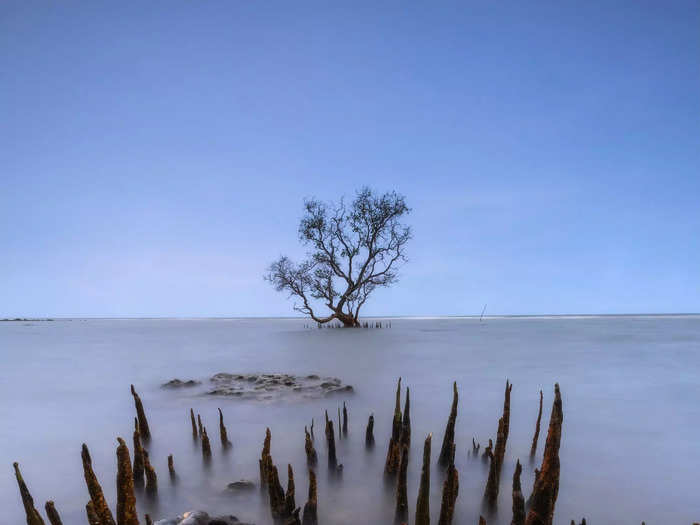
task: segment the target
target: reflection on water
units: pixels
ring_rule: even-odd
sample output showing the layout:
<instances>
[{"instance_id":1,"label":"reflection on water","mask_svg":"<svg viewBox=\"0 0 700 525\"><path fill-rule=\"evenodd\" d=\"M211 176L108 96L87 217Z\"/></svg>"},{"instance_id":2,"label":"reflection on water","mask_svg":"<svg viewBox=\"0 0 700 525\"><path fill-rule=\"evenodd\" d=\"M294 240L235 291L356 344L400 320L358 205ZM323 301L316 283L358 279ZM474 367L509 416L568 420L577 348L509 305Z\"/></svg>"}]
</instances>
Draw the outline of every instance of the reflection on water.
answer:
<instances>
[{"instance_id":1,"label":"reflection on water","mask_svg":"<svg viewBox=\"0 0 700 525\"><path fill-rule=\"evenodd\" d=\"M85 523L84 507L89 497L82 477L81 444L86 443L107 498L114 509L117 435L131 443L135 410L129 386L133 382L145 406L152 437L146 448L158 476L158 497L138 496L139 510L161 518L197 508L260 524L270 523L270 511L259 490L227 492L228 483L247 479L259 482L259 460L266 427L272 432L271 453L286 486L286 463L294 468L298 506L304 504L308 488L303 428L315 420L315 446L318 453L318 513L321 524L393 522L395 490L382 476L391 429L396 378L411 389L412 436L407 477L409 518L414 519L423 441L433 431L430 514L437 523L444 473L436 464L452 398L452 381L456 379L460 395L455 437L460 486L454 523L477 523L489 465L468 455L474 436L483 449L496 435L506 378L513 383L510 430L501 478L498 513L488 524L511 523L511 480L517 458L521 459L523 493L528 497L543 449L555 381L561 384L564 408L561 484L554 523L566 524L585 515L591 523L676 523L697 521L700 511L695 472L700 459L697 437L700 425L700 317L534 318L393 320L391 329L309 330L301 320L83 320L0 324L0 348L3 372L0 378L0 455L6 474L0 477L0 503L5 523L23 523L24 516L11 465L17 459L38 508L52 498L66 523ZM164 390L158 385L173 378L205 380L216 372L316 374L336 377L355 387L356 394L346 398L262 402L199 395L187 389ZM333 418L346 399L349 425L348 436L336 437L338 462L343 464L342 475L329 475L323 430L324 410ZM212 461L204 462L200 442L192 437L189 408L201 414L211 441ZM528 460L542 388L544 392L543 428L535 463ZM224 449L219 441L219 407L223 413L232 447ZM365 430L370 413L374 413L375 448L365 449ZM178 482L170 481L167 459L172 454Z\"/></svg>"}]
</instances>

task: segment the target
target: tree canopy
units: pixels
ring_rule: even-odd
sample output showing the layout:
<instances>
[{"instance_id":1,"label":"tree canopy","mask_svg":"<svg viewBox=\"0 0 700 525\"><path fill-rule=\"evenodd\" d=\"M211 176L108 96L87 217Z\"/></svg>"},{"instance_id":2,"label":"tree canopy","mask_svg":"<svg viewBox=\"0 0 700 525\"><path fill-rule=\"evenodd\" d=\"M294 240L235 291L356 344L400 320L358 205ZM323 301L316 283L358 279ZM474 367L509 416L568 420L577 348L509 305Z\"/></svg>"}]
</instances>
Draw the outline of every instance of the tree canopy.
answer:
<instances>
[{"instance_id":1,"label":"tree canopy","mask_svg":"<svg viewBox=\"0 0 700 525\"><path fill-rule=\"evenodd\" d=\"M306 259L298 264L283 255L269 266L265 279L272 283L278 291L285 291L295 298L294 309L309 316L318 323L324 323L337 319L347 326L359 326L359 312L375 288L389 286L398 280L397 268L406 261L404 249L411 236L411 228L400 221L410 212L403 197L394 191L377 195L370 189L365 187L358 191L349 206L343 198L337 203L325 203L316 199L307 199L304 203L304 213L299 226L299 240L309 248ZM319 305L330 310L323 315L317 313Z\"/></svg>"}]
</instances>

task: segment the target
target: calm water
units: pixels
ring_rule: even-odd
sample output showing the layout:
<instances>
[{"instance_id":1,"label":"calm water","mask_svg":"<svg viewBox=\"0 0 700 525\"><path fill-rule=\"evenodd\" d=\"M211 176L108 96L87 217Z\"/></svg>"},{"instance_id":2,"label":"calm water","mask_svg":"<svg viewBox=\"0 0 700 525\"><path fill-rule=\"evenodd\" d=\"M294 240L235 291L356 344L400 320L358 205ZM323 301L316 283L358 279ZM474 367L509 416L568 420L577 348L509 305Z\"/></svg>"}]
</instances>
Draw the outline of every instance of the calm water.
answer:
<instances>
[{"instance_id":1,"label":"calm water","mask_svg":"<svg viewBox=\"0 0 700 525\"><path fill-rule=\"evenodd\" d=\"M145 404L153 437L148 451L159 476L159 499L153 503L139 497L139 510L160 518L195 508L236 514L240 519L267 525L270 513L256 491L243 499L222 494L228 482L246 478L258 481L258 459L266 425L272 429L272 456L282 474L288 462L295 468L298 506L305 502L307 486L302 428L314 417L319 458L319 519L325 524L392 522L395 496L384 486L381 475L391 428L394 388L399 375L411 389L413 434L408 483L410 515L413 521L423 438L433 431L433 465L437 459L451 400L451 381L457 380L460 394L456 439L460 487L455 523L477 523L487 472L481 462L466 457L473 435L483 444L495 437L506 377L513 383L510 431L499 499L499 514L488 523L510 523L510 484L516 458L523 460L523 492L529 496L535 466L539 466L556 380L561 384L564 407L561 484L554 522L564 525L585 515L591 523L689 523L700 518L697 475L700 459L700 316L678 317L526 318L393 320L391 330L308 330L297 320L82 320L0 324L0 456L4 474L0 476L0 505L3 523L24 524L24 516L10 463L18 460L38 508L52 498L67 524L85 523L84 506L89 498L81 475L80 444L86 441L92 453L94 467L114 510L117 435L131 442L134 408L128 385L134 382ZM356 387L356 394L348 399L350 435L338 444L338 457L345 467L341 481L328 480L323 435L323 409L336 414L338 399L269 404L205 397L159 389L159 384L173 377L202 379L220 371L312 373L337 376ZM209 430L214 457L210 468L203 467L200 450L193 445L188 410L200 411ZM536 465L528 462L540 388L545 394L543 425ZM218 441L216 406L223 408L233 449L224 455ZM364 450L364 431L369 412L374 412L377 447L369 453ZM442 481L440 470L433 468L431 511L437 522ZM172 452L181 482L171 486L167 474L166 457Z\"/></svg>"}]
</instances>

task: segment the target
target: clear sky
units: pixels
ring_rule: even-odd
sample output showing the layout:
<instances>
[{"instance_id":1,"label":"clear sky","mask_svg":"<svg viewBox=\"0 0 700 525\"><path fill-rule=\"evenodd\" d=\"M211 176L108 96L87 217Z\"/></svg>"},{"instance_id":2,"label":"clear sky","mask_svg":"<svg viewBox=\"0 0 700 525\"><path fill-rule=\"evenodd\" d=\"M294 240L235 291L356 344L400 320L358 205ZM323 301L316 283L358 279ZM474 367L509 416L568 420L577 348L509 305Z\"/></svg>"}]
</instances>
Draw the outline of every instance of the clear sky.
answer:
<instances>
[{"instance_id":1,"label":"clear sky","mask_svg":"<svg viewBox=\"0 0 700 525\"><path fill-rule=\"evenodd\" d=\"M0 3L0 316L255 316L292 314L290 302L261 279L266 265L282 253L298 257L297 228L304 196L334 199L367 184L380 191L395 189L408 198L414 235L399 285L377 293L364 313L408 315L478 314L486 302L491 314L700 312L700 1L476 2L246 2L240 1L58 2L6 0Z\"/></svg>"}]
</instances>

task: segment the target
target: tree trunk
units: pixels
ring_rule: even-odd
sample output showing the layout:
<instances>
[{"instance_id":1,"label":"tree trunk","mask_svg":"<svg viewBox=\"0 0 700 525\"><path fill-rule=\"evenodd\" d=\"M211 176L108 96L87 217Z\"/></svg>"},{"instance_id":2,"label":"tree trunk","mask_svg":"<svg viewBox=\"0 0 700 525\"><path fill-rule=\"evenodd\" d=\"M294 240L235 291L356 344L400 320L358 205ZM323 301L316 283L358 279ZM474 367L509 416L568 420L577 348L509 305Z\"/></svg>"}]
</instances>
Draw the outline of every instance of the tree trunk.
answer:
<instances>
[{"instance_id":1,"label":"tree trunk","mask_svg":"<svg viewBox=\"0 0 700 525\"><path fill-rule=\"evenodd\" d=\"M337 319L341 321L344 327L355 327L359 326L358 320L351 315L340 312L336 314Z\"/></svg>"}]
</instances>

